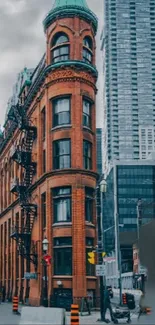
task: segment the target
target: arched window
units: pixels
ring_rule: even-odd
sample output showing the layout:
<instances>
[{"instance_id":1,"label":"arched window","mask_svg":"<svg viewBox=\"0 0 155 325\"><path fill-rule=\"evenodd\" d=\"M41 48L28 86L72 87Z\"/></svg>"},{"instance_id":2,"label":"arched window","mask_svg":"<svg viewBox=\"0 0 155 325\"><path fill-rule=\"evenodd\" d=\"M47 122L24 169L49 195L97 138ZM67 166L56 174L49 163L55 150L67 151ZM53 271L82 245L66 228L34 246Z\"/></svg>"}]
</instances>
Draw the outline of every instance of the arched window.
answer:
<instances>
[{"instance_id":1,"label":"arched window","mask_svg":"<svg viewBox=\"0 0 155 325\"><path fill-rule=\"evenodd\" d=\"M52 40L51 47L51 62L54 63L67 60L69 59L69 39L67 35L63 33L57 33Z\"/></svg>"},{"instance_id":2,"label":"arched window","mask_svg":"<svg viewBox=\"0 0 155 325\"><path fill-rule=\"evenodd\" d=\"M92 58L93 54L92 49L93 45L92 47L92 39L88 36L86 36L83 41L83 61L85 61L85 62L90 64L91 62L92 64Z\"/></svg>"}]
</instances>

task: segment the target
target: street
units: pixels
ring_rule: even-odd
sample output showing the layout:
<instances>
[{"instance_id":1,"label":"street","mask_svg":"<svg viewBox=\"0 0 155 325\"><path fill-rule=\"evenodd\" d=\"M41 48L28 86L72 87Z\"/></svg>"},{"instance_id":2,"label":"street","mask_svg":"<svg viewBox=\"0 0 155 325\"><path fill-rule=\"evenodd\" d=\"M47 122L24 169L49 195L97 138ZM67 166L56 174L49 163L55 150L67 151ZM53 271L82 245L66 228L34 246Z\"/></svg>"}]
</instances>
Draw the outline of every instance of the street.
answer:
<instances>
[{"instance_id":1,"label":"street","mask_svg":"<svg viewBox=\"0 0 155 325\"><path fill-rule=\"evenodd\" d=\"M5 303L0 305L0 324L13 325L18 324L16 325L20 324L20 315L16 315L12 313L12 304L10 303ZM80 319L79 324L82 325L88 324L89 325L97 324L97 321L100 317L100 313L98 312L91 312L93 313L89 316L80 316ZM148 325L149 324L153 324L152 322L151 315L149 316L142 316L138 322L137 318L137 314L133 313L131 319L132 317L132 324L144 324ZM71 324L70 323L70 313L67 313L67 325ZM125 321L123 320L119 320L120 325L121 324L125 324ZM19 306L19 311L26 307ZM32 308L34 307L29 307Z\"/></svg>"}]
</instances>

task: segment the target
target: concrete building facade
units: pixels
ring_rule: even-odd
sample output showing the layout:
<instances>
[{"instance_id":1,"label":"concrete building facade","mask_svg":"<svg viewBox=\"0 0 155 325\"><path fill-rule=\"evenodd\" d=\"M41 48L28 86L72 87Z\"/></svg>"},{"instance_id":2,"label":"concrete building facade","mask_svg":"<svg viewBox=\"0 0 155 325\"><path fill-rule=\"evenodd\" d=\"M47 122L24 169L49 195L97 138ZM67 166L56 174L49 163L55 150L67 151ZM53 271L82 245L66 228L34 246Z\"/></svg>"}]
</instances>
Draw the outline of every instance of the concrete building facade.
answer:
<instances>
[{"instance_id":1,"label":"concrete building facade","mask_svg":"<svg viewBox=\"0 0 155 325\"><path fill-rule=\"evenodd\" d=\"M90 290L95 296L96 284L96 278L93 270L87 262L87 252L96 242L96 217L94 196L97 176L96 157L96 119L95 104L97 71L95 65L95 37L97 29L97 18L89 9L85 0L73 1L55 0L54 6L44 20L44 26L46 38L46 52L36 69L24 82L20 90L18 103L10 107L7 113L4 131L1 135L0 158L0 278L1 286L5 286L7 298L11 298L14 294L18 295L21 301L28 299L31 305L40 305L44 294L44 269L42 263L42 241L46 236L49 242L48 254L52 257L51 264L47 269L48 281L48 298L54 306L62 303L64 307L77 298L85 297ZM30 280L25 278L25 273L35 273L36 277Z\"/></svg>"},{"instance_id":2,"label":"concrete building facade","mask_svg":"<svg viewBox=\"0 0 155 325\"><path fill-rule=\"evenodd\" d=\"M104 30L102 34L102 48L104 55L105 92L105 99L106 131L105 136L107 149L105 157L107 169L109 163L115 159L119 160L146 159L149 153L153 152L155 148L155 54L155 4L154 0L105 0L104 17Z\"/></svg>"}]
</instances>

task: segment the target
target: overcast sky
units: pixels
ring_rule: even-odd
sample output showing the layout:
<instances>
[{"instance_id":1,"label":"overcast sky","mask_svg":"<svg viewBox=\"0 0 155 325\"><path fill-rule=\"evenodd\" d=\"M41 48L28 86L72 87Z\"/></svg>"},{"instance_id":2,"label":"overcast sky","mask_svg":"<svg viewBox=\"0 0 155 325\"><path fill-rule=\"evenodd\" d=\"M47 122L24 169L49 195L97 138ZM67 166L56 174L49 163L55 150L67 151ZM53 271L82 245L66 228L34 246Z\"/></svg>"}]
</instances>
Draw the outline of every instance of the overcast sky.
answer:
<instances>
[{"instance_id":1,"label":"overcast sky","mask_svg":"<svg viewBox=\"0 0 155 325\"><path fill-rule=\"evenodd\" d=\"M12 87L16 81L17 75L24 67L35 68L44 53L46 44L43 29L42 22L46 14L52 7L54 0L0 0L0 124L3 125L4 121L8 98L12 95ZM97 65L100 72L102 68L100 48L100 35L102 27L103 13L103 0L86 0L91 10L95 12L99 19L99 29L97 39ZM101 93L99 91L97 102L99 107Z\"/></svg>"}]
</instances>

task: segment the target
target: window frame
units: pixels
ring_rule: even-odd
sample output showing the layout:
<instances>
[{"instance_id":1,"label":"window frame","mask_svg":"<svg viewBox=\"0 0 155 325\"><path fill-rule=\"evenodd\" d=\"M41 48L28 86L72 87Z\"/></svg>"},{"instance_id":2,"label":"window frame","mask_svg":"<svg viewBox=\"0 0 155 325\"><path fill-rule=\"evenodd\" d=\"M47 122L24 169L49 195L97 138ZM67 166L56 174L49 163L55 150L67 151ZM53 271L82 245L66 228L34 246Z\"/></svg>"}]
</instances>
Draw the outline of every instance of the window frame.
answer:
<instances>
[{"instance_id":1,"label":"window frame","mask_svg":"<svg viewBox=\"0 0 155 325\"><path fill-rule=\"evenodd\" d=\"M53 141L53 170L69 169L71 168L71 139L69 138L64 138L60 139ZM55 149L56 151L55 147L56 143L60 143L61 142L68 142L69 144L69 152L68 154L64 153L66 154L60 154L56 156L55 153ZM57 162L56 159L59 159L61 157L67 157L65 156L69 157L69 166L65 167L67 166L63 167L60 167L60 160L59 162L59 166L57 166Z\"/></svg>"},{"instance_id":2,"label":"window frame","mask_svg":"<svg viewBox=\"0 0 155 325\"><path fill-rule=\"evenodd\" d=\"M94 219L93 221L94 217L94 190L95 192L94 188L86 187L85 188L85 221L91 223L93 223ZM90 215L88 219L88 210L92 210ZM88 204L89 201L91 203L91 207L88 208L87 206Z\"/></svg>"},{"instance_id":3,"label":"window frame","mask_svg":"<svg viewBox=\"0 0 155 325\"><path fill-rule=\"evenodd\" d=\"M89 141L85 139L83 141L83 168L87 170L92 170L93 168L93 158L92 160L93 156L92 147L92 142ZM89 147L91 153L90 156L90 157L85 155L85 147L86 143L90 145L90 149Z\"/></svg>"},{"instance_id":4,"label":"window frame","mask_svg":"<svg viewBox=\"0 0 155 325\"><path fill-rule=\"evenodd\" d=\"M69 38L67 34L62 32L62 33L57 32L53 37L51 43L50 52L51 50L51 63L55 63L63 61L66 61L70 59L70 42ZM64 42L56 44L55 43L55 39L59 40L58 39L62 36L67 36L65 37L69 40ZM63 48L67 48L68 52L67 54L65 53L61 53L61 51ZM54 56L54 54L57 50L58 51L58 55ZM66 55L66 58L64 59L61 58L65 57ZM54 42L54 45L53 44Z\"/></svg>"},{"instance_id":5,"label":"window frame","mask_svg":"<svg viewBox=\"0 0 155 325\"><path fill-rule=\"evenodd\" d=\"M54 224L57 223L67 223L72 222L72 190L71 186L66 186L62 187L57 187L52 189L52 195L53 211L53 220ZM59 219L56 213L55 206L56 208L56 204L58 201L57 207L61 200L68 200L69 200L70 216L68 219L69 220L59 220ZM59 194L61 193L56 193L57 190L58 192L63 189L69 189L70 191L70 193L66 193Z\"/></svg>"},{"instance_id":6,"label":"window frame","mask_svg":"<svg viewBox=\"0 0 155 325\"><path fill-rule=\"evenodd\" d=\"M42 229L45 229L47 225L47 221L46 206L46 202L47 204L46 199L47 199L46 196L46 192L45 192L41 194L41 208L42 222Z\"/></svg>"},{"instance_id":7,"label":"window frame","mask_svg":"<svg viewBox=\"0 0 155 325\"><path fill-rule=\"evenodd\" d=\"M93 60L93 42L90 36L88 35L86 35L83 40L83 45L82 58L84 62L88 64L92 64ZM86 40L88 40L88 44L90 39L91 45L90 44L88 45L84 44L85 39ZM88 59L89 56L91 56L91 60Z\"/></svg>"},{"instance_id":8,"label":"window frame","mask_svg":"<svg viewBox=\"0 0 155 325\"><path fill-rule=\"evenodd\" d=\"M72 243L70 246L69 244L61 245L61 243L57 245L56 246L54 242L53 244L54 256L54 269L53 267L54 275L57 276L72 276L73 272L73 265L72 248ZM68 258L66 259L65 256L65 249L68 254L69 252L70 258L70 267L69 265L70 271L68 272L64 271L66 266L66 261L67 259L68 262ZM56 257L57 252L58 253L58 251L62 258Z\"/></svg>"},{"instance_id":9,"label":"window frame","mask_svg":"<svg viewBox=\"0 0 155 325\"><path fill-rule=\"evenodd\" d=\"M51 99L52 105L52 128L64 126L62 125L70 125L71 123L71 95L65 95L63 96L58 96L54 98ZM65 110L61 112L57 113L55 113L55 102L56 104L59 100L60 101L65 99L68 99L69 103L69 110ZM56 114L58 116L63 113L68 113L68 115L69 119L68 117L69 122L61 123L55 123L55 118Z\"/></svg>"},{"instance_id":10,"label":"window frame","mask_svg":"<svg viewBox=\"0 0 155 325\"><path fill-rule=\"evenodd\" d=\"M41 112L41 116L42 128L42 140L44 141L46 137L46 111L45 107L44 107Z\"/></svg>"},{"instance_id":11,"label":"window frame","mask_svg":"<svg viewBox=\"0 0 155 325\"><path fill-rule=\"evenodd\" d=\"M84 96L83 99L82 104L83 102L83 127L90 128L88 129L92 129L92 105L93 105L92 101L88 98ZM85 113L84 110L84 102L90 103L89 104L89 114ZM89 122L87 126L84 122L84 117L88 118Z\"/></svg>"},{"instance_id":12,"label":"window frame","mask_svg":"<svg viewBox=\"0 0 155 325\"><path fill-rule=\"evenodd\" d=\"M43 174L46 173L46 149L43 149L42 154L42 166Z\"/></svg>"}]
</instances>

